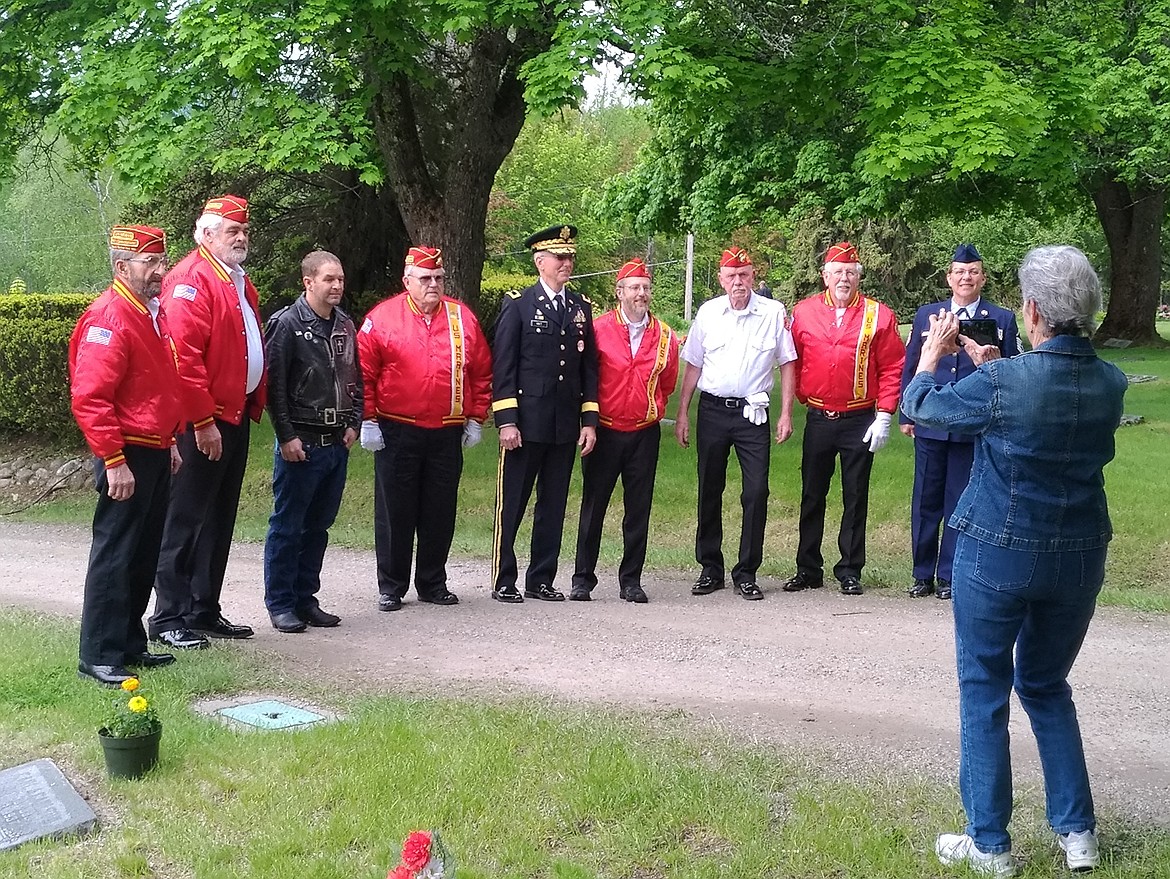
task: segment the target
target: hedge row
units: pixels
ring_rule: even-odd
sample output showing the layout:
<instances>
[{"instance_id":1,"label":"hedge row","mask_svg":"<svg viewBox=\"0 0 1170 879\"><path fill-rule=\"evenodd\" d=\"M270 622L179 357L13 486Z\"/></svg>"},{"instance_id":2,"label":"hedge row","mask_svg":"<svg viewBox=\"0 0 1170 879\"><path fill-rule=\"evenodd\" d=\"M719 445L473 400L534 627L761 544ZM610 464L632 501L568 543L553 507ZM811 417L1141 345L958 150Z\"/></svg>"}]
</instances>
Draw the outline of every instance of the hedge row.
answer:
<instances>
[{"instance_id":1,"label":"hedge row","mask_svg":"<svg viewBox=\"0 0 1170 879\"><path fill-rule=\"evenodd\" d=\"M35 433L53 440L75 441L80 437L71 416L67 360L69 339L79 317L94 298L91 294L62 293L58 294L0 294L0 402L0 430Z\"/></svg>"},{"instance_id":2,"label":"hedge row","mask_svg":"<svg viewBox=\"0 0 1170 879\"><path fill-rule=\"evenodd\" d=\"M71 415L67 362L69 338L78 319L94 297L88 294L59 293L55 294L0 294L0 410L0 431L38 433L54 439L76 440L79 436ZM484 278L478 303L471 303L485 331L491 336L502 298L507 291L521 289L535 282L533 278L522 275L497 275Z\"/></svg>"}]
</instances>

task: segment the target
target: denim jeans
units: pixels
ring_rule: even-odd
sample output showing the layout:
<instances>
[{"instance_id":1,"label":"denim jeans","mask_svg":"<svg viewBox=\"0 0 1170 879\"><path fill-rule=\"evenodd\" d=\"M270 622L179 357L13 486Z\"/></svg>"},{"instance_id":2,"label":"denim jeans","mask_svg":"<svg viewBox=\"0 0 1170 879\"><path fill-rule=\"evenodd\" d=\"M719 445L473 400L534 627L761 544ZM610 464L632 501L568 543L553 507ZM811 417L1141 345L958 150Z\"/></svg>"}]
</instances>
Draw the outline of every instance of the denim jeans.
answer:
<instances>
[{"instance_id":1,"label":"denim jeans","mask_svg":"<svg viewBox=\"0 0 1170 879\"><path fill-rule=\"evenodd\" d=\"M286 462L281 456L277 444L273 472L274 510L270 518L264 553L265 603L270 614L306 610L319 606L316 595L320 588L320 573L328 541L328 530L335 520L344 490L349 453L344 444L339 442L329 446L305 445L307 460L300 462Z\"/></svg>"},{"instance_id":2,"label":"denim jeans","mask_svg":"<svg viewBox=\"0 0 1170 879\"><path fill-rule=\"evenodd\" d=\"M1057 834L1095 829L1094 810L1078 721L1067 678L1083 642L1104 577L1105 548L1046 552L1003 548L960 533L954 561L953 599L960 708L960 793L968 821L967 830L979 849L992 854L1011 850L1007 827L1012 811L1012 787L1008 729L1009 697L1013 684L1036 737L1045 784L1047 820Z\"/></svg>"}]
</instances>

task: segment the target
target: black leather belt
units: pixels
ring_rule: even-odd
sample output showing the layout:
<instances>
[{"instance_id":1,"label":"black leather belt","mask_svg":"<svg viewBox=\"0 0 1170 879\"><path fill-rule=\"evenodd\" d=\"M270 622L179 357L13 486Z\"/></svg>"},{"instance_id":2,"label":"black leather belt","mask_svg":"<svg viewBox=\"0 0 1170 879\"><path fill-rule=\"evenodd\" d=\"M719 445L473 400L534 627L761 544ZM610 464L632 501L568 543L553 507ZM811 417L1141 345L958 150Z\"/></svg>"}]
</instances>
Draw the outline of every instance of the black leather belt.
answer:
<instances>
[{"instance_id":1,"label":"black leather belt","mask_svg":"<svg viewBox=\"0 0 1170 879\"><path fill-rule=\"evenodd\" d=\"M835 420L863 416L868 416L872 417L874 413L874 407L843 411L839 411L819 409L810 407L809 412L817 414L828 420Z\"/></svg>"},{"instance_id":2,"label":"black leather belt","mask_svg":"<svg viewBox=\"0 0 1170 879\"><path fill-rule=\"evenodd\" d=\"M300 428L295 428L295 435L305 444L316 446L327 446L342 443L344 435L344 430L323 432L308 430Z\"/></svg>"},{"instance_id":3,"label":"black leather belt","mask_svg":"<svg viewBox=\"0 0 1170 879\"><path fill-rule=\"evenodd\" d=\"M717 406L729 409L741 408L748 404L745 398L731 397L730 398L717 396L706 392L701 392L701 398L705 398L712 403Z\"/></svg>"}]
</instances>

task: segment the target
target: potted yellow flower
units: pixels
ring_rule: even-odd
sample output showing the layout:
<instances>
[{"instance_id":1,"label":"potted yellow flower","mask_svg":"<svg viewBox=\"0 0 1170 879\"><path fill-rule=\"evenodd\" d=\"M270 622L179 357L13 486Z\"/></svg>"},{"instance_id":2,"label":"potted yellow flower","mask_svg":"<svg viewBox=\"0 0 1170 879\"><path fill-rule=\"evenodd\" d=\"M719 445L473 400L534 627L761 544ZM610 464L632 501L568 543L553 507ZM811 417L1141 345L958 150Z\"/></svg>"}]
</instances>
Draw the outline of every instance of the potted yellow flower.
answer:
<instances>
[{"instance_id":1,"label":"potted yellow flower","mask_svg":"<svg viewBox=\"0 0 1170 879\"><path fill-rule=\"evenodd\" d=\"M141 692L138 678L130 678L122 682L120 693L98 734L103 749L108 775L112 778L139 778L157 764L162 723L147 699Z\"/></svg>"}]
</instances>

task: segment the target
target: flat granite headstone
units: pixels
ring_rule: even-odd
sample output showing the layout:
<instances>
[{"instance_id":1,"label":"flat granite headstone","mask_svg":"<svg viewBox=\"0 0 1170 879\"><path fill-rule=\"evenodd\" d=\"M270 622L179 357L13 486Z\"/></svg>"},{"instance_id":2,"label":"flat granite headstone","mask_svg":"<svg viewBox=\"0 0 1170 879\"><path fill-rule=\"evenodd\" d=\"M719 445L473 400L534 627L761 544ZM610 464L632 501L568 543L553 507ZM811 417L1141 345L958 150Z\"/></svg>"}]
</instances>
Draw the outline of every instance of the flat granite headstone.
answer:
<instances>
[{"instance_id":1,"label":"flat granite headstone","mask_svg":"<svg viewBox=\"0 0 1170 879\"><path fill-rule=\"evenodd\" d=\"M96 824L96 815L50 759L43 758L0 771L0 851L11 849L33 840L87 834Z\"/></svg>"}]
</instances>

